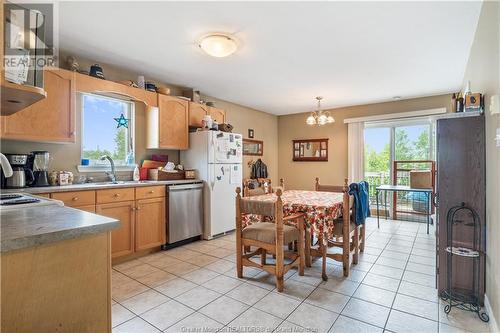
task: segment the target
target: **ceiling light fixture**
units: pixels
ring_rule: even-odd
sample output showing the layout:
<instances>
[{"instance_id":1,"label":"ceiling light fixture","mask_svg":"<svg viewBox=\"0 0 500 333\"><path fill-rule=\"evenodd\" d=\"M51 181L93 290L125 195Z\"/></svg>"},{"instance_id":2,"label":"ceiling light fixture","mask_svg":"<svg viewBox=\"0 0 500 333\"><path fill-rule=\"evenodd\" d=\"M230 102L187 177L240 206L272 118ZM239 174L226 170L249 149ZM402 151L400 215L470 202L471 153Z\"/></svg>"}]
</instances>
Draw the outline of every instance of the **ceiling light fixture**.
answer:
<instances>
[{"instance_id":1,"label":"ceiling light fixture","mask_svg":"<svg viewBox=\"0 0 500 333\"><path fill-rule=\"evenodd\" d=\"M211 34L204 37L200 40L199 45L200 48L209 55L215 57L226 57L234 53L237 49L237 45L236 40L232 37L228 35L220 33Z\"/></svg>"},{"instance_id":2,"label":"ceiling light fixture","mask_svg":"<svg viewBox=\"0 0 500 333\"><path fill-rule=\"evenodd\" d=\"M312 112L306 120L307 125L316 125L321 126L327 124L334 123L335 121L333 117L331 116L329 111L322 111L321 108L321 101L324 97L319 96L317 98L316 96L317 104L317 110Z\"/></svg>"}]
</instances>

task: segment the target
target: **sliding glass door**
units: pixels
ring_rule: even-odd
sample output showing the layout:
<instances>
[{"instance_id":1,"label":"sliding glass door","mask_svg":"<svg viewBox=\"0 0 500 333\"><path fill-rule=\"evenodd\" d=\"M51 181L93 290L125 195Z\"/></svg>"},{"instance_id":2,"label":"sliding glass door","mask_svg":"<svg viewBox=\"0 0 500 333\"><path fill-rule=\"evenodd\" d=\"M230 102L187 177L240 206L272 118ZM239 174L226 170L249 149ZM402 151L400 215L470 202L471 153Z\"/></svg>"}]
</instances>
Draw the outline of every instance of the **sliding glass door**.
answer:
<instances>
[{"instance_id":1,"label":"sliding glass door","mask_svg":"<svg viewBox=\"0 0 500 333\"><path fill-rule=\"evenodd\" d=\"M375 192L375 187L384 184L394 184L394 179L393 161L411 161L434 160L434 127L433 122L427 118L425 119L418 119L384 122L379 122L365 123L365 130L364 135L365 143L365 179L370 183L370 203L373 207L376 201ZM397 173L397 185L409 185L409 172ZM412 164L411 168L419 168L418 164ZM391 201L386 209L390 209ZM402 200L407 198L397 198Z\"/></svg>"}]
</instances>

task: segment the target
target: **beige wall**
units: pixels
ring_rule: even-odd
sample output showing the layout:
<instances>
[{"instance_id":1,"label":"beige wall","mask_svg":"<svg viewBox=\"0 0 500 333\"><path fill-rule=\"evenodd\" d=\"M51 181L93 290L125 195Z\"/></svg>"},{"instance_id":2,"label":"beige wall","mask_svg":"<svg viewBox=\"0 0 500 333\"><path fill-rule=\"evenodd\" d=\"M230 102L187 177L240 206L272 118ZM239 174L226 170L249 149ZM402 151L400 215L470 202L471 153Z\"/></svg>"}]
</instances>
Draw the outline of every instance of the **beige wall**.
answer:
<instances>
[{"instance_id":1,"label":"beige wall","mask_svg":"<svg viewBox=\"0 0 500 333\"><path fill-rule=\"evenodd\" d=\"M255 132L255 139L264 140L264 155L262 159L268 166L270 176L274 182L278 175L277 152L277 116L272 115L256 110L208 96L203 99L215 102L216 107L226 110L228 122L234 126L233 132L242 134L246 138L248 128L253 128ZM81 99L78 94L77 103L77 139L75 144L56 144L2 140L0 150L5 153L25 153L35 150L46 150L51 153L52 159L50 166L50 170L66 170L77 173L76 166L80 163L81 131L81 120L80 103ZM170 160L179 163L179 152L174 150L146 150L145 113L144 103L136 103L136 137L136 161L140 162L143 158L148 158L154 153L168 154ZM139 74L131 71L97 61L92 61L76 56L81 69L88 70L91 64L98 63L102 66L106 79L117 81L122 80L131 80L136 81ZM161 85L170 87L172 95L182 95L182 87L161 82ZM244 157L244 177L248 177L250 170L246 165L251 158ZM61 67L65 68L68 52L61 51ZM124 178L131 178L131 172L126 172L119 175ZM160 81L147 77L147 81L152 81L158 84ZM98 179L104 175L100 173L92 176Z\"/></svg>"},{"instance_id":2,"label":"beige wall","mask_svg":"<svg viewBox=\"0 0 500 333\"><path fill-rule=\"evenodd\" d=\"M500 128L500 115L492 116L489 112L489 103L491 95L500 93L500 2L484 2L464 78L464 85L470 81L472 91L485 93L486 114L486 225L487 248L486 275L486 293L494 313L489 314L494 316L498 324L500 320L500 262L498 258L500 251L500 148L496 147L494 139L497 128Z\"/></svg>"},{"instance_id":3,"label":"beige wall","mask_svg":"<svg viewBox=\"0 0 500 333\"><path fill-rule=\"evenodd\" d=\"M342 184L348 173L347 156L347 124L344 124L344 119L367 116L402 112L422 110L444 107L449 108L451 104L451 95L436 96L365 105L334 109L330 110L335 119L336 123L319 127L306 125L305 121L309 113L304 113L289 115L279 116L278 125L279 177L284 178L286 187L290 189L313 189L315 177L319 177L324 184ZM329 157L328 162L292 162L292 139L312 139L314 138L328 138Z\"/></svg>"}]
</instances>

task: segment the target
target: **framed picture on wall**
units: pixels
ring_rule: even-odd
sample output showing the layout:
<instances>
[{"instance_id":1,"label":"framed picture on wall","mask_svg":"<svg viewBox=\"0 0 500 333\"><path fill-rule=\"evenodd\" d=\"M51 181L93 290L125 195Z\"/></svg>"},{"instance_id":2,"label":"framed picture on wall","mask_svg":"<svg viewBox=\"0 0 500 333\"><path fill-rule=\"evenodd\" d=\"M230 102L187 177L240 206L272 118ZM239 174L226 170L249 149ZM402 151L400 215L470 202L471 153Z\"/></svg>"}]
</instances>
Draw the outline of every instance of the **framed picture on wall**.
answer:
<instances>
[{"instance_id":1,"label":"framed picture on wall","mask_svg":"<svg viewBox=\"0 0 500 333\"><path fill-rule=\"evenodd\" d=\"M313 139L293 140L293 161L304 161L308 162L317 161L328 161L328 139L326 138L324 139Z\"/></svg>"}]
</instances>

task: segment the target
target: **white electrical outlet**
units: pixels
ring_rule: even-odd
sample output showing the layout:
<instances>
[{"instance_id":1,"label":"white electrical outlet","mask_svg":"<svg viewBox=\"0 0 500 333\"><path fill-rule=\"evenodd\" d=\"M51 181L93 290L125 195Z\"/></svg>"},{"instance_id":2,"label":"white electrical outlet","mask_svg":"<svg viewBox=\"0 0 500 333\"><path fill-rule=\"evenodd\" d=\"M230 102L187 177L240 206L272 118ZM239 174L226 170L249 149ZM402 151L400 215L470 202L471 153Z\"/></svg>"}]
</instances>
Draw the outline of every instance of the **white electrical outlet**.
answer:
<instances>
[{"instance_id":1,"label":"white electrical outlet","mask_svg":"<svg viewBox=\"0 0 500 333\"><path fill-rule=\"evenodd\" d=\"M496 143L496 147L500 147L500 128L497 128L496 131L496 139L495 137Z\"/></svg>"}]
</instances>

